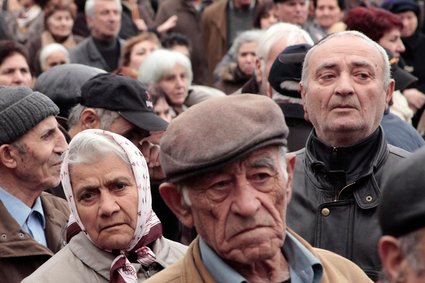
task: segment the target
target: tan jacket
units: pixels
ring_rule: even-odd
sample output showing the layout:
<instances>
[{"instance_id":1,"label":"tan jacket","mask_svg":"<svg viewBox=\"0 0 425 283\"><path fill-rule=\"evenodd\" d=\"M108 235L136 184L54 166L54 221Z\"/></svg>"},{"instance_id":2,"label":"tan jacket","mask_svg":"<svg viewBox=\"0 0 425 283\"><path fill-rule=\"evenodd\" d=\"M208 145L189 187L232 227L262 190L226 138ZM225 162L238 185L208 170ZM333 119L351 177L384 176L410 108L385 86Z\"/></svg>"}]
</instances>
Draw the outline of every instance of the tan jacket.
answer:
<instances>
[{"instance_id":1,"label":"tan jacket","mask_svg":"<svg viewBox=\"0 0 425 283\"><path fill-rule=\"evenodd\" d=\"M42 192L41 199L46 222L46 227L45 232L48 248L38 243L28 234L22 230L20 226L12 217L1 201L0 202L0 281L9 283L18 282L33 272L57 252L62 247L61 235L62 229L68 221L69 215L69 210L66 201L50 194Z\"/></svg>"},{"instance_id":2,"label":"tan jacket","mask_svg":"<svg viewBox=\"0 0 425 283\"><path fill-rule=\"evenodd\" d=\"M23 283L33 282L42 283L47 283L102 282L106 283L110 281L110 268L115 257L113 254L100 249L93 245L83 232L81 232L72 238L68 245L43 265L35 272L24 280ZM139 264L134 264L138 273L139 283L160 270L171 265L184 256L188 247L162 237L155 241L152 249L156 256L156 264L152 264L148 271L144 271Z\"/></svg>"},{"instance_id":3,"label":"tan jacket","mask_svg":"<svg viewBox=\"0 0 425 283\"><path fill-rule=\"evenodd\" d=\"M157 274L151 278L145 281L145 283L214 283L215 281L201 260L199 246L199 236L191 244L187 253L184 258L173 265ZM294 237L304 245L313 255L319 259L323 267L323 274L321 283L340 283L351 282L355 283L372 282L362 270L356 265L350 261L334 253L327 251L311 247L307 242L293 232L290 232Z\"/></svg>"}]
</instances>

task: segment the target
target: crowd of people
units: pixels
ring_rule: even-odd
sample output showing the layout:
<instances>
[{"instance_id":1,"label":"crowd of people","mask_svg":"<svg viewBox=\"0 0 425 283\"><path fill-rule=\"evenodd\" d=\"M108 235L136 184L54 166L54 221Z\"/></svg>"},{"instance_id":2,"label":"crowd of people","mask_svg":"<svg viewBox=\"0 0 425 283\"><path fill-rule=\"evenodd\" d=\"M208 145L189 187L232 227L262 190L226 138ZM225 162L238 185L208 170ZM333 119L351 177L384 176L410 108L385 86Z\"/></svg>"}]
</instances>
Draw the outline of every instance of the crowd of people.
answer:
<instances>
[{"instance_id":1,"label":"crowd of people","mask_svg":"<svg viewBox=\"0 0 425 283\"><path fill-rule=\"evenodd\" d=\"M425 194L423 190L425 153L425 89L423 15L421 0L346 1L340 0L149 0L0 0L0 282L137 282L338 283L343 282L416 283L425 282Z\"/></svg>"}]
</instances>

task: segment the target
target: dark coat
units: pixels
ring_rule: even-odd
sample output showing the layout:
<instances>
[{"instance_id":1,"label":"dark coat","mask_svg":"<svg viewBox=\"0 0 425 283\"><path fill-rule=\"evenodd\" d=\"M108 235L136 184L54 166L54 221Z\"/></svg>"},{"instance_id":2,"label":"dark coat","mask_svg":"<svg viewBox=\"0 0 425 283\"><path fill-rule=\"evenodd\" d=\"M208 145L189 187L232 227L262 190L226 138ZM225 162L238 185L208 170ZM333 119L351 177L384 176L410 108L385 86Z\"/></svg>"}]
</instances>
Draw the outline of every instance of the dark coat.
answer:
<instances>
[{"instance_id":1,"label":"dark coat","mask_svg":"<svg viewBox=\"0 0 425 283\"><path fill-rule=\"evenodd\" d=\"M378 239L381 235L378 221L377 208L381 201L382 192L381 188L382 182L397 163L410 154L404 150L387 144L381 130L378 137L378 150L369 153L365 152L358 154L371 156L371 161L368 168L363 168L362 174L353 181L343 187L338 185L337 177L341 175L340 171L331 171L326 169L323 162L315 158L312 153L312 135L310 135L305 148L296 153L296 164L294 174L292 197L287 210L287 225L314 246L335 252L351 260L360 266L372 280L377 280L381 265L377 250Z\"/></svg>"},{"instance_id":2,"label":"dark coat","mask_svg":"<svg viewBox=\"0 0 425 283\"><path fill-rule=\"evenodd\" d=\"M70 50L70 55L71 63L78 63L98 68L102 69L109 72L112 71L103 57L97 48L92 37L90 36L84 40L75 47ZM119 42L119 48L122 48L124 41L120 39Z\"/></svg>"},{"instance_id":3,"label":"dark coat","mask_svg":"<svg viewBox=\"0 0 425 283\"><path fill-rule=\"evenodd\" d=\"M192 47L191 54L191 60L194 78L192 83L197 84L204 85L208 83L208 78L207 61L205 56L205 52L202 39L201 12L198 12L194 7L191 0L168 0L160 3L155 19L156 26L160 25L173 15L177 15L178 19L176 26L169 31L180 33L186 36L191 42Z\"/></svg>"},{"instance_id":4,"label":"dark coat","mask_svg":"<svg viewBox=\"0 0 425 283\"><path fill-rule=\"evenodd\" d=\"M62 232L69 218L69 210L66 201L52 195L42 192L41 199L46 221L46 227L45 232L48 248L36 242L30 235L23 231L17 222L11 216L0 200L0 276L1 282L6 282L10 283L19 282L33 272L56 253L62 246Z\"/></svg>"}]
</instances>

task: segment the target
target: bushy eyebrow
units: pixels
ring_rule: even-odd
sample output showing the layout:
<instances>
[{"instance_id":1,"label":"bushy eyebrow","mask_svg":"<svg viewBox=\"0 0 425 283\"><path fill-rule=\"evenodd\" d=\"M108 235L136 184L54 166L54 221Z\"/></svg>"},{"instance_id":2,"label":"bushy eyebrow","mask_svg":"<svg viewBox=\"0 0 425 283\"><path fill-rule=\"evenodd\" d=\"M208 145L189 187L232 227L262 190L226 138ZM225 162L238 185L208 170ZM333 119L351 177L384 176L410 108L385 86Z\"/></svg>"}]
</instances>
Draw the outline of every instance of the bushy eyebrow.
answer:
<instances>
[{"instance_id":1,"label":"bushy eyebrow","mask_svg":"<svg viewBox=\"0 0 425 283\"><path fill-rule=\"evenodd\" d=\"M263 158L255 160L249 163L248 166L251 168L264 168L264 167L275 170L276 166L275 162L274 161L271 157L263 157Z\"/></svg>"}]
</instances>

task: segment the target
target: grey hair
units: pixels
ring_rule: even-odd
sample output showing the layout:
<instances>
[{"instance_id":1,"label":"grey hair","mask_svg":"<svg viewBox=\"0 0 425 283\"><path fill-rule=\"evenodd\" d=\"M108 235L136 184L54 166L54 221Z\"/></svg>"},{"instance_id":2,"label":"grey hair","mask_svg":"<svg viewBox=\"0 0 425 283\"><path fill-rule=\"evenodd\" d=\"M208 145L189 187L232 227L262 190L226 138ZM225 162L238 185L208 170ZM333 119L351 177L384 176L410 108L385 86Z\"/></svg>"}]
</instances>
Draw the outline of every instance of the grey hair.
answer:
<instances>
[{"instance_id":1,"label":"grey hair","mask_svg":"<svg viewBox=\"0 0 425 283\"><path fill-rule=\"evenodd\" d=\"M313 45L314 43L309 34L298 26L293 24L287 23L276 23L269 28L262 35L259 40L259 43L257 47L256 54L260 61L261 65L262 72L264 73L265 69L265 62L268 59L270 51L275 43L284 39L286 39L286 46L305 43Z\"/></svg>"},{"instance_id":2,"label":"grey hair","mask_svg":"<svg viewBox=\"0 0 425 283\"><path fill-rule=\"evenodd\" d=\"M302 70L302 74L301 81L305 88L309 87L308 86L308 76L309 64L310 58L315 49L333 38L348 37L348 36L360 38L373 47L378 51L383 61L383 85L385 90L389 86L391 78L389 58L386 52L383 47L382 47L377 43L362 33L354 30L349 30L351 31L346 31L334 33L326 37L322 40L315 44L307 53L305 57Z\"/></svg>"},{"instance_id":3,"label":"grey hair","mask_svg":"<svg viewBox=\"0 0 425 283\"><path fill-rule=\"evenodd\" d=\"M423 252L424 246L423 248L421 240L425 235L425 229L420 229L415 231L414 231L398 238L401 252L405 255L406 260L411 269L414 271L417 276L423 275L425 272L425 259L423 256ZM380 282L385 283L389 283L391 282L387 273L383 270L380 275Z\"/></svg>"},{"instance_id":4,"label":"grey hair","mask_svg":"<svg viewBox=\"0 0 425 283\"><path fill-rule=\"evenodd\" d=\"M114 1L117 5L117 7L120 12L122 11L122 7L121 2L120 0L87 0L85 4L85 16L93 18L95 15L95 5L96 1Z\"/></svg>"},{"instance_id":5,"label":"grey hair","mask_svg":"<svg viewBox=\"0 0 425 283\"><path fill-rule=\"evenodd\" d=\"M264 30L255 29L251 29L253 30L248 30L240 33L237 36L233 42L233 43L229 51L229 52L235 56L237 55L242 44L253 42L259 42L259 38L264 34Z\"/></svg>"},{"instance_id":6,"label":"grey hair","mask_svg":"<svg viewBox=\"0 0 425 283\"><path fill-rule=\"evenodd\" d=\"M105 109L101 108L93 108L95 111L97 116L98 116L100 123L100 129L107 130L108 130L114 121L120 116L118 112ZM79 121L82 113L87 107L80 104L75 105L70 111L68 118L68 127L71 128L78 124Z\"/></svg>"},{"instance_id":7,"label":"grey hair","mask_svg":"<svg viewBox=\"0 0 425 283\"><path fill-rule=\"evenodd\" d=\"M48 66L46 66L46 59L51 55L54 53L59 51L66 55L66 57L68 61L68 63L70 62L70 58L68 50L61 44L55 43L51 43L42 48L39 56L40 64L42 70L46 70Z\"/></svg>"},{"instance_id":8,"label":"grey hair","mask_svg":"<svg viewBox=\"0 0 425 283\"><path fill-rule=\"evenodd\" d=\"M84 132L84 131L77 134L70 142L68 151L69 152L65 153L69 163L69 165L76 164L88 164L93 163L97 161L104 156L112 153L116 155L121 159L127 164L130 165L130 162L125 150L114 141L106 136L101 135L90 132Z\"/></svg>"},{"instance_id":9,"label":"grey hair","mask_svg":"<svg viewBox=\"0 0 425 283\"><path fill-rule=\"evenodd\" d=\"M189 85L192 83L193 75L191 63L189 58L179 52L170 50L162 49L158 49L153 52L147 56L141 65L139 71L138 80L150 86L158 82L163 78L172 72L173 68L177 65L181 65L185 70L188 80Z\"/></svg>"},{"instance_id":10,"label":"grey hair","mask_svg":"<svg viewBox=\"0 0 425 283\"><path fill-rule=\"evenodd\" d=\"M285 146L281 146L280 148L279 146L279 160L280 164L279 164L282 171L282 175L286 182L288 178L288 175L286 161L286 154L287 150ZM187 185L183 183L178 183L177 185L176 183L176 188L182 195L182 205L189 207L193 204L192 203L189 197L189 189Z\"/></svg>"}]
</instances>

